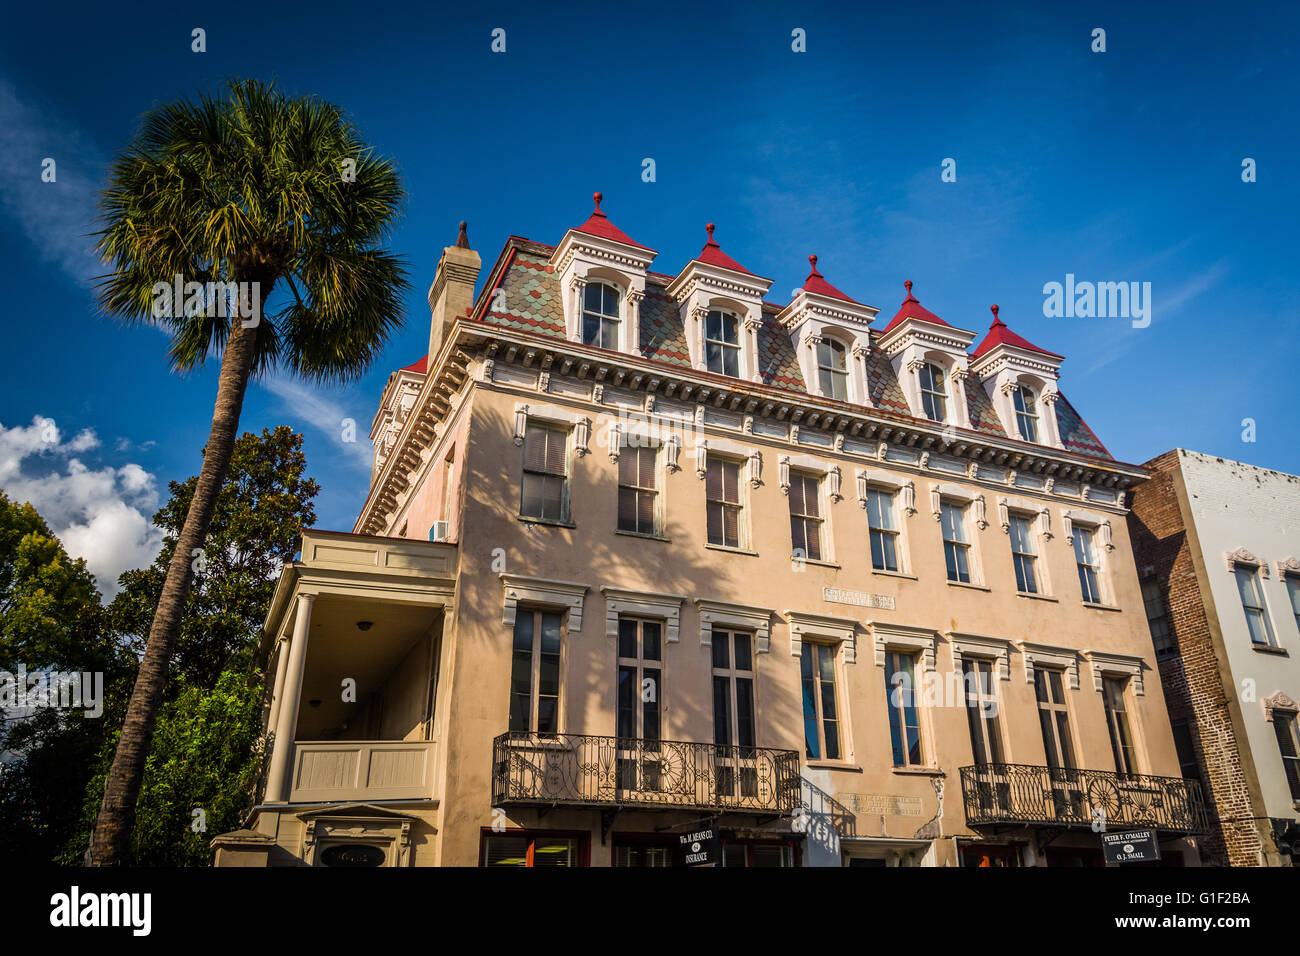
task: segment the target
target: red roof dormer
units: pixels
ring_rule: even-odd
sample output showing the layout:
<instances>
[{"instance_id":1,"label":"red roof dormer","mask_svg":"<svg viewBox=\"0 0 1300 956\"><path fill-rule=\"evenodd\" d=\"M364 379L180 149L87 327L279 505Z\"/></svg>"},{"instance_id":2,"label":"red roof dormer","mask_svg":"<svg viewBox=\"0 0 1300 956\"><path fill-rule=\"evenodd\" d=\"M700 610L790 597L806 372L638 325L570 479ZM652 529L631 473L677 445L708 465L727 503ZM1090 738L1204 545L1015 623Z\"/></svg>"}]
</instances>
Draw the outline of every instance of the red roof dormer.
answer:
<instances>
[{"instance_id":1,"label":"red roof dormer","mask_svg":"<svg viewBox=\"0 0 1300 956\"><path fill-rule=\"evenodd\" d=\"M949 324L928 310L920 306L919 302L912 294L912 280L906 280L904 284L908 295L903 301L898 312L885 327L882 333L887 333L906 319L911 318L951 328Z\"/></svg>"},{"instance_id":2,"label":"red roof dormer","mask_svg":"<svg viewBox=\"0 0 1300 956\"><path fill-rule=\"evenodd\" d=\"M580 226L575 228L575 231L646 250L653 253L656 251L633 240L610 222L600 208L603 197L602 192L593 193L595 208L588 220Z\"/></svg>"},{"instance_id":3,"label":"red roof dormer","mask_svg":"<svg viewBox=\"0 0 1300 956\"><path fill-rule=\"evenodd\" d=\"M420 374L426 374L427 370L428 354L416 362L403 368L399 371L407 371Z\"/></svg>"},{"instance_id":4,"label":"red roof dormer","mask_svg":"<svg viewBox=\"0 0 1300 956\"><path fill-rule=\"evenodd\" d=\"M972 359L977 359L990 350L1000 345L1006 345L1036 352L1059 359L1064 357L1040 348L1013 332L998 317L999 308L996 304L991 307L994 319L987 334L972 354Z\"/></svg>"},{"instance_id":5,"label":"red roof dormer","mask_svg":"<svg viewBox=\"0 0 1300 956\"><path fill-rule=\"evenodd\" d=\"M755 275L721 251L719 244L714 240L713 235L715 227L715 223L707 223L706 228L708 240L700 254L696 258L700 261L721 268L727 269L749 275Z\"/></svg>"},{"instance_id":6,"label":"red roof dormer","mask_svg":"<svg viewBox=\"0 0 1300 956\"><path fill-rule=\"evenodd\" d=\"M810 254L809 259L812 269L808 277L802 287L805 291L856 304L860 304L827 282L817 269L818 256Z\"/></svg>"}]
</instances>

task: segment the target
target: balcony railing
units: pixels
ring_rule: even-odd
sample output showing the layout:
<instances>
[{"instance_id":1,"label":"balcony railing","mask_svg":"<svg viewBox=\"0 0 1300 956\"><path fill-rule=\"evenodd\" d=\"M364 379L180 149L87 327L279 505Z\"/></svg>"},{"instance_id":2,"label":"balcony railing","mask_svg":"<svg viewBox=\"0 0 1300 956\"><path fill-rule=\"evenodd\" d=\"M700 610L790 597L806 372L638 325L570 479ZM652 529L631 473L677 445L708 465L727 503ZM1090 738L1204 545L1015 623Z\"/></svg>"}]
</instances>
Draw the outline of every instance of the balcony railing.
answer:
<instances>
[{"instance_id":1,"label":"balcony railing","mask_svg":"<svg viewBox=\"0 0 1300 956\"><path fill-rule=\"evenodd\" d=\"M990 764L960 768L966 820L969 826L1022 825L1073 827L1092 827L1094 823L1105 828L1148 827L1172 834L1198 834L1208 832L1206 812L1198 781L1181 778L1057 768L1034 765Z\"/></svg>"},{"instance_id":2,"label":"balcony railing","mask_svg":"<svg viewBox=\"0 0 1300 956\"><path fill-rule=\"evenodd\" d=\"M493 805L577 806L753 812L762 814L791 815L800 802L800 763L797 751L582 735L544 735L514 732L496 737L493 748Z\"/></svg>"}]
</instances>

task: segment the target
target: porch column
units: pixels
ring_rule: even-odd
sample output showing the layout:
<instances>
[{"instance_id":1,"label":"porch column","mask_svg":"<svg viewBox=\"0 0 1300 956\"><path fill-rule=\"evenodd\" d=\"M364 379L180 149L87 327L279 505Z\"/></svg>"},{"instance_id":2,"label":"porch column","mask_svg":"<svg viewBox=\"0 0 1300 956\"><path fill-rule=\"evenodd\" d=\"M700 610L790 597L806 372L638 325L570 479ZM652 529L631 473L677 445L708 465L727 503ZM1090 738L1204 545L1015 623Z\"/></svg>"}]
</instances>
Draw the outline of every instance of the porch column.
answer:
<instances>
[{"instance_id":1,"label":"porch column","mask_svg":"<svg viewBox=\"0 0 1300 956\"><path fill-rule=\"evenodd\" d=\"M296 727L296 719L301 699L301 685L305 667L305 656L310 624L311 610L315 594L299 594L293 636L288 649L288 658L285 669L282 699L276 718L275 739L264 799L268 803L285 803L285 776Z\"/></svg>"},{"instance_id":2,"label":"porch column","mask_svg":"<svg viewBox=\"0 0 1300 956\"><path fill-rule=\"evenodd\" d=\"M287 639L281 639L276 646L276 672L274 680L272 697L265 731L272 734L276 727L282 698L287 661Z\"/></svg>"}]
</instances>

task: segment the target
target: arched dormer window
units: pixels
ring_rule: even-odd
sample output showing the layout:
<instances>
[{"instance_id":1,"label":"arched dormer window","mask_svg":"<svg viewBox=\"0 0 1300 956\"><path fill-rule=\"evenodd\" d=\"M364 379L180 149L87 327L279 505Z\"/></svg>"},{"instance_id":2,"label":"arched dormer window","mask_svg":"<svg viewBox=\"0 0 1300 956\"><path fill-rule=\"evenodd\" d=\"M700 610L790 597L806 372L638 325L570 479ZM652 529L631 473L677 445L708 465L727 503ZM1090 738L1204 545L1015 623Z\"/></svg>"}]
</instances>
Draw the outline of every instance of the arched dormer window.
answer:
<instances>
[{"instance_id":1,"label":"arched dormer window","mask_svg":"<svg viewBox=\"0 0 1300 956\"><path fill-rule=\"evenodd\" d=\"M817 358L819 385L823 396L846 401L849 400L849 377L846 346L841 342L832 338L824 338L817 346Z\"/></svg>"},{"instance_id":2,"label":"arched dormer window","mask_svg":"<svg viewBox=\"0 0 1300 956\"><path fill-rule=\"evenodd\" d=\"M585 287L582 321L582 340L584 344L611 349L619 349L620 301L619 291L611 285L601 282L590 282Z\"/></svg>"},{"instance_id":3,"label":"arched dormer window","mask_svg":"<svg viewBox=\"0 0 1300 956\"><path fill-rule=\"evenodd\" d=\"M708 371L738 378L740 372L740 323L736 316L728 312L717 310L712 310L707 313L705 324L705 349L706 367Z\"/></svg>"},{"instance_id":4,"label":"arched dormer window","mask_svg":"<svg viewBox=\"0 0 1300 956\"><path fill-rule=\"evenodd\" d=\"M945 374L941 368L932 363L925 363L919 368L918 373L923 409L927 418L942 423L947 421L947 390Z\"/></svg>"},{"instance_id":5,"label":"arched dormer window","mask_svg":"<svg viewBox=\"0 0 1300 956\"><path fill-rule=\"evenodd\" d=\"M1021 438L1026 441L1034 443L1039 443L1039 417L1037 400L1031 387L1022 383L1015 388L1012 395L1018 431Z\"/></svg>"}]
</instances>

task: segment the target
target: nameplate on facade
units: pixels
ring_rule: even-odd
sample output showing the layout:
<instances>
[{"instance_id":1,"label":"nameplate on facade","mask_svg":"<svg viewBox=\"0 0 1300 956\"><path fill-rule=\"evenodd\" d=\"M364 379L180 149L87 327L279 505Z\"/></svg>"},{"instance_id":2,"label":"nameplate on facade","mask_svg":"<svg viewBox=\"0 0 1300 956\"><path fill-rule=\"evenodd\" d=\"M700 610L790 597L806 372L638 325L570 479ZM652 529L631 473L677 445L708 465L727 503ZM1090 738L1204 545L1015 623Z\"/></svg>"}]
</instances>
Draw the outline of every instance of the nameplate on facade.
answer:
<instances>
[{"instance_id":1,"label":"nameplate on facade","mask_svg":"<svg viewBox=\"0 0 1300 956\"><path fill-rule=\"evenodd\" d=\"M922 798L913 796L848 793L838 793L836 799L856 814L872 815L923 816Z\"/></svg>"},{"instance_id":2,"label":"nameplate on facade","mask_svg":"<svg viewBox=\"0 0 1300 956\"><path fill-rule=\"evenodd\" d=\"M895 598L891 595L876 594L848 589L834 588L827 587L823 589L824 600L828 602L852 605L878 609L895 610Z\"/></svg>"},{"instance_id":3,"label":"nameplate on facade","mask_svg":"<svg viewBox=\"0 0 1300 956\"><path fill-rule=\"evenodd\" d=\"M1106 862L1115 863L1142 862L1157 861L1161 859L1157 835L1154 830L1146 829L1121 832L1107 832L1102 834L1101 839Z\"/></svg>"}]
</instances>

